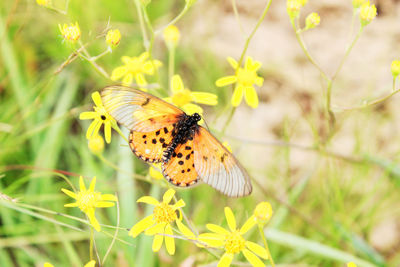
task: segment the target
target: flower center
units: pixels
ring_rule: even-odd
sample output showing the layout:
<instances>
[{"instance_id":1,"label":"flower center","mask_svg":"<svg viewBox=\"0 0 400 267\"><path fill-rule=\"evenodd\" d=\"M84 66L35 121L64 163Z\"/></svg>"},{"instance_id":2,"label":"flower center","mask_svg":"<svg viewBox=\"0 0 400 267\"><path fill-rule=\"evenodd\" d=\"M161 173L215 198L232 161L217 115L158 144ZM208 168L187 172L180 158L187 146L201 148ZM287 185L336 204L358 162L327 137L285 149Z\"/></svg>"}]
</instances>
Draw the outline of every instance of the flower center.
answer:
<instances>
[{"instance_id":1,"label":"flower center","mask_svg":"<svg viewBox=\"0 0 400 267\"><path fill-rule=\"evenodd\" d=\"M132 58L127 65L128 69L129 72L134 73L138 73L142 71L142 67L143 63L137 58Z\"/></svg>"},{"instance_id":2,"label":"flower center","mask_svg":"<svg viewBox=\"0 0 400 267\"><path fill-rule=\"evenodd\" d=\"M244 249L245 247L245 240L238 231L236 231L227 235L225 241L225 249L227 253L231 253L233 254L238 253Z\"/></svg>"},{"instance_id":3,"label":"flower center","mask_svg":"<svg viewBox=\"0 0 400 267\"><path fill-rule=\"evenodd\" d=\"M237 75L238 79L238 83L242 84L244 86L251 86L254 84L257 77L256 73L254 71L250 71L242 68L240 68Z\"/></svg>"},{"instance_id":4,"label":"flower center","mask_svg":"<svg viewBox=\"0 0 400 267\"><path fill-rule=\"evenodd\" d=\"M77 200L78 204L81 211L86 212L88 209L93 208L94 208L97 201L99 197L99 193L95 192L85 191L81 191L78 193Z\"/></svg>"},{"instance_id":5,"label":"flower center","mask_svg":"<svg viewBox=\"0 0 400 267\"><path fill-rule=\"evenodd\" d=\"M172 96L172 101L176 106L181 107L191 102L192 98L189 90L187 89L183 89L185 90L180 91Z\"/></svg>"},{"instance_id":6,"label":"flower center","mask_svg":"<svg viewBox=\"0 0 400 267\"><path fill-rule=\"evenodd\" d=\"M170 223L176 220L177 219L177 215L174 209L169 205L165 203L162 203L160 204L154 208L153 213L155 220L158 223L164 223L162 222Z\"/></svg>"}]
</instances>

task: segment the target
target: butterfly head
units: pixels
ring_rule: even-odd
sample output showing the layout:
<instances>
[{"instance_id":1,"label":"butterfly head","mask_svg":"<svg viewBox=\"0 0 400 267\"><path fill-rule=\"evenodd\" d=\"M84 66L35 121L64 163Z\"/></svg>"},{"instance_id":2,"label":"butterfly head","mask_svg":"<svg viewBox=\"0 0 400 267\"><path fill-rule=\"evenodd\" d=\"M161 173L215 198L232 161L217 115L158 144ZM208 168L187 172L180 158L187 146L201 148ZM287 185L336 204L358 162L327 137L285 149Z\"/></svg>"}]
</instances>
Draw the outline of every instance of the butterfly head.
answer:
<instances>
[{"instance_id":1,"label":"butterfly head","mask_svg":"<svg viewBox=\"0 0 400 267\"><path fill-rule=\"evenodd\" d=\"M195 123L196 123L201 120L201 116L197 113L195 113L190 116Z\"/></svg>"}]
</instances>

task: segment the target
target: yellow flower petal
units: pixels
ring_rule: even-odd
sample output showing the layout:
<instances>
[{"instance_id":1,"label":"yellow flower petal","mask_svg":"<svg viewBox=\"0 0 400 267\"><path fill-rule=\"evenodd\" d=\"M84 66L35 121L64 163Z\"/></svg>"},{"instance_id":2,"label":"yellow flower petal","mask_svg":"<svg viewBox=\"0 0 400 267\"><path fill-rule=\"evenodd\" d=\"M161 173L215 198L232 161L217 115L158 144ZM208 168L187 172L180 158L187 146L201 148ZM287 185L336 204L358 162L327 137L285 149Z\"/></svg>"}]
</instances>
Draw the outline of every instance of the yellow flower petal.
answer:
<instances>
[{"instance_id":1,"label":"yellow flower petal","mask_svg":"<svg viewBox=\"0 0 400 267\"><path fill-rule=\"evenodd\" d=\"M252 215L244 224L240 229L240 234L244 234L250 230L256 223L256 221L254 217L254 215Z\"/></svg>"},{"instance_id":2,"label":"yellow flower petal","mask_svg":"<svg viewBox=\"0 0 400 267\"><path fill-rule=\"evenodd\" d=\"M72 198L77 199L77 195L73 192L67 189L62 188L61 191Z\"/></svg>"},{"instance_id":3,"label":"yellow flower petal","mask_svg":"<svg viewBox=\"0 0 400 267\"><path fill-rule=\"evenodd\" d=\"M104 123L104 130L106 143L108 143L108 145L111 141L111 122L112 121L108 120Z\"/></svg>"},{"instance_id":4,"label":"yellow flower petal","mask_svg":"<svg viewBox=\"0 0 400 267\"><path fill-rule=\"evenodd\" d=\"M88 191L93 192L94 192L96 181L96 176L94 176L90 184Z\"/></svg>"},{"instance_id":5,"label":"yellow flower petal","mask_svg":"<svg viewBox=\"0 0 400 267\"><path fill-rule=\"evenodd\" d=\"M206 244L211 247L220 247L224 245L225 241L225 236L223 235L212 233L205 233L199 235L198 238L199 241Z\"/></svg>"},{"instance_id":6,"label":"yellow flower petal","mask_svg":"<svg viewBox=\"0 0 400 267\"><path fill-rule=\"evenodd\" d=\"M195 236L193 232L179 220L177 220L175 221L177 225L180 232L186 237L190 239L193 238L195 238Z\"/></svg>"},{"instance_id":7,"label":"yellow flower petal","mask_svg":"<svg viewBox=\"0 0 400 267\"><path fill-rule=\"evenodd\" d=\"M152 226L155 222L153 219L153 215L149 215L134 225L130 230L128 234L128 235L133 237L134 238L136 237L146 229Z\"/></svg>"},{"instance_id":8,"label":"yellow flower petal","mask_svg":"<svg viewBox=\"0 0 400 267\"><path fill-rule=\"evenodd\" d=\"M224 253L219 262L217 266L218 267L229 267L233 259L234 255L235 254L228 253Z\"/></svg>"},{"instance_id":9,"label":"yellow flower petal","mask_svg":"<svg viewBox=\"0 0 400 267\"><path fill-rule=\"evenodd\" d=\"M212 105L217 105L218 103L218 96L214 94L210 93L202 92L193 92L191 93L192 99L193 101L201 104Z\"/></svg>"},{"instance_id":10,"label":"yellow flower petal","mask_svg":"<svg viewBox=\"0 0 400 267\"><path fill-rule=\"evenodd\" d=\"M79 180L80 191L86 191L86 189L83 179L82 175L81 177L80 175Z\"/></svg>"},{"instance_id":11,"label":"yellow flower petal","mask_svg":"<svg viewBox=\"0 0 400 267\"><path fill-rule=\"evenodd\" d=\"M137 73L135 76L135 80L138 85L143 86L147 85L147 82L143 74L141 73Z\"/></svg>"},{"instance_id":12,"label":"yellow flower petal","mask_svg":"<svg viewBox=\"0 0 400 267\"><path fill-rule=\"evenodd\" d=\"M138 202L154 205L158 205L159 203L159 201L158 201L154 198L150 196L144 196L140 198L136 201Z\"/></svg>"},{"instance_id":13,"label":"yellow flower petal","mask_svg":"<svg viewBox=\"0 0 400 267\"><path fill-rule=\"evenodd\" d=\"M84 213L88 216L89 220L90 223L97 232L99 232L101 229L100 225L95 216L95 214L94 209L91 209L87 212Z\"/></svg>"},{"instance_id":14,"label":"yellow flower petal","mask_svg":"<svg viewBox=\"0 0 400 267\"><path fill-rule=\"evenodd\" d=\"M245 62L244 68L247 70L251 70L252 64L253 66L253 59L249 56L247 56Z\"/></svg>"},{"instance_id":15,"label":"yellow flower petal","mask_svg":"<svg viewBox=\"0 0 400 267\"><path fill-rule=\"evenodd\" d=\"M246 102L249 106L253 108L257 108L258 104L258 97L255 88L251 86L249 86L245 88L245 98Z\"/></svg>"},{"instance_id":16,"label":"yellow flower petal","mask_svg":"<svg viewBox=\"0 0 400 267\"><path fill-rule=\"evenodd\" d=\"M116 196L112 194L105 194L101 195L101 200L106 201L116 201L118 200Z\"/></svg>"},{"instance_id":17,"label":"yellow flower petal","mask_svg":"<svg viewBox=\"0 0 400 267\"><path fill-rule=\"evenodd\" d=\"M162 235L155 235L153 241L152 248L153 252L158 252L160 249L162 245L164 236Z\"/></svg>"},{"instance_id":18,"label":"yellow flower petal","mask_svg":"<svg viewBox=\"0 0 400 267\"><path fill-rule=\"evenodd\" d=\"M163 222L165 223L161 223L157 224L150 228L145 231L146 236L147 235L151 235L149 236L153 235L162 233L160 234L162 234L166 231L165 230L167 223Z\"/></svg>"},{"instance_id":19,"label":"yellow flower petal","mask_svg":"<svg viewBox=\"0 0 400 267\"><path fill-rule=\"evenodd\" d=\"M101 107L103 106L100 94L98 93L100 92L95 91L97 92L93 92L91 96L96 106Z\"/></svg>"},{"instance_id":20,"label":"yellow flower petal","mask_svg":"<svg viewBox=\"0 0 400 267\"><path fill-rule=\"evenodd\" d=\"M179 93L180 92L184 90L184 85L182 80L180 76L181 75L174 75L171 79L171 90L173 94Z\"/></svg>"},{"instance_id":21,"label":"yellow flower petal","mask_svg":"<svg viewBox=\"0 0 400 267\"><path fill-rule=\"evenodd\" d=\"M98 133L102 124L101 120L95 119L91 124L88 129L86 134L86 138L89 139L90 139L98 135Z\"/></svg>"},{"instance_id":22,"label":"yellow flower petal","mask_svg":"<svg viewBox=\"0 0 400 267\"><path fill-rule=\"evenodd\" d=\"M225 76L227 77L223 77L217 80L215 83L217 87L222 87L237 82L237 76Z\"/></svg>"},{"instance_id":23,"label":"yellow flower petal","mask_svg":"<svg viewBox=\"0 0 400 267\"><path fill-rule=\"evenodd\" d=\"M139 61L144 62L147 58L148 60L149 55L150 54L146 51L147 52L143 52L139 57Z\"/></svg>"},{"instance_id":24,"label":"yellow flower petal","mask_svg":"<svg viewBox=\"0 0 400 267\"><path fill-rule=\"evenodd\" d=\"M250 66L249 65L247 69L251 71L254 71L255 72L259 70L262 64L258 61L253 61L251 65Z\"/></svg>"},{"instance_id":25,"label":"yellow flower petal","mask_svg":"<svg viewBox=\"0 0 400 267\"><path fill-rule=\"evenodd\" d=\"M218 225L214 224L206 224L206 228L212 232L225 235L230 233L228 232L230 231L228 231L222 227Z\"/></svg>"},{"instance_id":26,"label":"yellow flower petal","mask_svg":"<svg viewBox=\"0 0 400 267\"><path fill-rule=\"evenodd\" d=\"M244 91L244 87L241 85L237 85L232 96L231 103L233 107L237 107L241 103L243 96Z\"/></svg>"},{"instance_id":27,"label":"yellow flower petal","mask_svg":"<svg viewBox=\"0 0 400 267\"><path fill-rule=\"evenodd\" d=\"M169 203L173 197L175 193L175 190L173 189L169 189L164 193L163 197L163 201L165 204L169 204Z\"/></svg>"},{"instance_id":28,"label":"yellow flower petal","mask_svg":"<svg viewBox=\"0 0 400 267\"><path fill-rule=\"evenodd\" d=\"M85 263L84 267L95 267L96 261L94 260L89 261L86 265Z\"/></svg>"},{"instance_id":29,"label":"yellow flower petal","mask_svg":"<svg viewBox=\"0 0 400 267\"><path fill-rule=\"evenodd\" d=\"M199 106L195 104L189 103L187 104L186 104L181 107L183 111L189 115L191 115L195 113L201 114L203 113L203 109Z\"/></svg>"},{"instance_id":30,"label":"yellow flower petal","mask_svg":"<svg viewBox=\"0 0 400 267\"><path fill-rule=\"evenodd\" d=\"M160 61L156 60L152 60L154 61L148 61L143 64L142 69L143 73L147 74L148 75L153 75L155 71L155 69L159 68L162 65Z\"/></svg>"},{"instance_id":31,"label":"yellow flower petal","mask_svg":"<svg viewBox=\"0 0 400 267\"><path fill-rule=\"evenodd\" d=\"M264 267L265 265L257 256L248 250L247 249L243 249L242 252L246 259L255 267Z\"/></svg>"},{"instance_id":32,"label":"yellow flower petal","mask_svg":"<svg viewBox=\"0 0 400 267\"><path fill-rule=\"evenodd\" d=\"M173 209L177 209L185 206L185 202L181 199L180 200L173 205L172 204Z\"/></svg>"},{"instance_id":33,"label":"yellow flower petal","mask_svg":"<svg viewBox=\"0 0 400 267\"><path fill-rule=\"evenodd\" d=\"M73 203L69 203L64 205L64 207L78 207L79 205L79 203L77 202Z\"/></svg>"},{"instance_id":34,"label":"yellow flower petal","mask_svg":"<svg viewBox=\"0 0 400 267\"><path fill-rule=\"evenodd\" d=\"M112 71L112 73L110 79L114 81L118 80L122 77L126 75L128 71L128 68L125 66L121 66L116 68Z\"/></svg>"},{"instance_id":35,"label":"yellow flower petal","mask_svg":"<svg viewBox=\"0 0 400 267\"><path fill-rule=\"evenodd\" d=\"M224 210L227 222L230 230L233 232L237 230L236 225L236 221L232 211L229 207L225 207Z\"/></svg>"},{"instance_id":36,"label":"yellow flower petal","mask_svg":"<svg viewBox=\"0 0 400 267\"><path fill-rule=\"evenodd\" d=\"M169 236L165 236L165 243L167 251L170 255L174 255L175 251L175 245L174 238ZM165 234L167 235L171 235L172 237L173 233L172 228L170 224L167 224L165 228Z\"/></svg>"},{"instance_id":37,"label":"yellow flower petal","mask_svg":"<svg viewBox=\"0 0 400 267\"><path fill-rule=\"evenodd\" d=\"M122 80L122 84L126 85L127 86L131 85L133 80L133 74L131 73L127 73Z\"/></svg>"},{"instance_id":38,"label":"yellow flower petal","mask_svg":"<svg viewBox=\"0 0 400 267\"><path fill-rule=\"evenodd\" d=\"M54 265L50 263L46 262L45 262L43 266L44 267L54 267Z\"/></svg>"},{"instance_id":39,"label":"yellow flower petal","mask_svg":"<svg viewBox=\"0 0 400 267\"><path fill-rule=\"evenodd\" d=\"M80 112L79 119L82 120L93 119L97 117L97 113L95 112L82 112L81 114Z\"/></svg>"},{"instance_id":40,"label":"yellow flower petal","mask_svg":"<svg viewBox=\"0 0 400 267\"><path fill-rule=\"evenodd\" d=\"M98 202L96 202L95 207L104 208L108 207L112 207L116 204L112 202L108 202L100 201Z\"/></svg>"},{"instance_id":41,"label":"yellow flower petal","mask_svg":"<svg viewBox=\"0 0 400 267\"><path fill-rule=\"evenodd\" d=\"M132 58L127 56L123 56L122 55L121 60L125 65L127 65L131 62Z\"/></svg>"},{"instance_id":42,"label":"yellow flower petal","mask_svg":"<svg viewBox=\"0 0 400 267\"><path fill-rule=\"evenodd\" d=\"M248 249L260 257L264 259L268 259L268 254L265 248L255 243L247 240L245 244Z\"/></svg>"},{"instance_id":43,"label":"yellow flower petal","mask_svg":"<svg viewBox=\"0 0 400 267\"><path fill-rule=\"evenodd\" d=\"M228 57L227 60L234 70L236 70L238 67L238 62L234 59L232 57Z\"/></svg>"}]
</instances>

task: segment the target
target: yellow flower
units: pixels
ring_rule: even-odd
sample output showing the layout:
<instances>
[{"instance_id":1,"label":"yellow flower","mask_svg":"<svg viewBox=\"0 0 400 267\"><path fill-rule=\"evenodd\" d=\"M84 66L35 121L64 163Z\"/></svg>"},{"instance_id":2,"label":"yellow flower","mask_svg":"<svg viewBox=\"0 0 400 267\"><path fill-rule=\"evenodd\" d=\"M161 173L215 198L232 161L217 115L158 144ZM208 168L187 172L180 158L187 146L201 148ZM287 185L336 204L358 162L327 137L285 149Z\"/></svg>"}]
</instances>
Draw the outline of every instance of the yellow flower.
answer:
<instances>
[{"instance_id":1,"label":"yellow flower","mask_svg":"<svg viewBox=\"0 0 400 267\"><path fill-rule=\"evenodd\" d=\"M89 139L88 144L89 149L92 153L97 154L101 154L104 149L104 139L99 135L97 135Z\"/></svg>"},{"instance_id":2,"label":"yellow flower","mask_svg":"<svg viewBox=\"0 0 400 267\"><path fill-rule=\"evenodd\" d=\"M366 3L366 0L352 0L352 4L355 9L359 8L365 1Z\"/></svg>"},{"instance_id":3,"label":"yellow flower","mask_svg":"<svg viewBox=\"0 0 400 267\"><path fill-rule=\"evenodd\" d=\"M157 180L163 179L164 177L162 173L160 171L161 167L161 163L157 163L159 164L154 164L149 168L149 172L150 176Z\"/></svg>"},{"instance_id":4,"label":"yellow flower","mask_svg":"<svg viewBox=\"0 0 400 267\"><path fill-rule=\"evenodd\" d=\"M45 262L43 266L44 267L54 267L54 265L48 262Z\"/></svg>"},{"instance_id":5,"label":"yellow flower","mask_svg":"<svg viewBox=\"0 0 400 267\"><path fill-rule=\"evenodd\" d=\"M306 26L305 30L314 28L320 24L320 17L317 12L312 12L314 13L309 14L306 19Z\"/></svg>"},{"instance_id":6,"label":"yellow flower","mask_svg":"<svg viewBox=\"0 0 400 267\"><path fill-rule=\"evenodd\" d=\"M96 106L94 108L94 112L82 112L79 117L82 120L90 119L94 119L87 130L86 137L89 140L93 138L98 134L100 128L104 123L104 130L106 142L109 143L111 142L111 128L116 128L117 126L116 121L108 114L103 105L100 94L96 91L96 92L92 93L92 98Z\"/></svg>"},{"instance_id":7,"label":"yellow flower","mask_svg":"<svg viewBox=\"0 0 400 267\"><path fill-rule=\"evenodd\" d=\"M164 39L168 47L172 47L176 46L180 38L180 33L178 28L174 25L170 25L164 29L163 34Z\"/></svg>"},{"instance_id":8,"label":"yellow flower","mask_svg":"<svg viewBox=\"0 0 400 267\"><path fill-rule=\"evenodd\" d=\"M392 60L391 67L391 71L394 78L396 78L400 73L400 60L394 60L393 62Z\"/></svg>"},{"instance_id":9,"label":"yellow flower","mask_svg":"<svg viewBox=\"0 0 400 267\"><path fill-rule=\"evenodd\" d=\"M290 18L293 19L299 16L300 11L301 7L303 7L307 2L307 0L287 0L287 12Z\"/></svg>"},{"instance_id":10,"label":"yellow flower","mask_svg":"<svg viewBox=\"0 0 400 267\"><path fill-rule=\"evenodd\" d=\"M79 182L80 186L80 190L76 193L66 189L62 188L61 190L67 195L75 199L76 202L63 205L66 207L79 207L80 210L86 214L89 219L90 224L94 227L96 231L100 231L100 225L95 216L95 208L101 208L110 207L114 206L114 203L109 201L117 201L117 199L114 195L110 194L103 194L94 191L96 181L96 177L93 178L88 189L86 189L82 176L80 176Z\"/></svg>"},{"instance_id":11,"label":"yellow flower","mask_svg":"<svg viewBox=\"0 0 400 267\"><path fill-rule=\"evenodd\" d=\"M36 0L36 3L41 6L48 6L50 4L50 0Z\"/></svg>"},{"instance_id":12,"label":"yellow flower","mask_svg":"<svg viewBox=\"0 0 400 267\"><path fill-rule=\"evenodd\" d=\"M162 64L159 60L147 60L149 56L149 52L145 52L140 55L141 56L135 57L122 56L121 60L126 65L118 67L114 69L111 75L111 80L115 81L122 78L122 84L130 86L135 78L136 83L141 86L147 85L147 82L145 78L144 74L149 75L154 75L155 69L159 68Z\"/></svg>"},{"instance_id":13,"label":"yellow flower","mask_svg":"<svg viewBox=\"0 0 400 267\"><path fill-rule=\"evenodd\" d=\"M130 229L129 234L134 238L144 231L146 235L154 235L152 249L155 253L159 251L163 243L164 238L165 236L165 243L167 251L172 256L175 252L175 245L171 223L175 221L179 228L177 210L179 213L179 208L186 206L182 199L172 205L169 204L175 194L175 190L169 188L163 196L163 201L161 202L150 196L144 196L137 200L137 202L142 202L155 206L152 214L146 217L137 223Z\"/></svg>"},{"instance_id":14,"label":"yellow flower","mask_svg":"<svg viewBox=\"0 0 400 267\"><path fill-rule=\"evenodd\" d=\"M362 5L360 11L360 18L361 24L362 26L366 26L368 24L375 18L377 14L377 10L375 6L376 5L370 5L370 2L368 1L363 4Z\"/></svg>"},{"instance_id":15,"label":"yellow flower","mask_svg":"<svg viewBox=\"0 0 400 267\"><path fill-rule=\"evenodd\" d=\"M120 42L121 38L121 34L119 30L117 29L115 30L109 30L107 33L106 38L106 42L109 46L110 47L117 47Z\"/></svg>"},{"instance_id":16,"label":"yellow flower","mask_svg":"<svg viewBox=\"0 0 400 267\"><path fill-rule=\"evenodd\" d=\"M349 262L348 264L347 262L347 267L357 267L357 265L353 262Z\"/></svg>"},{"instance_id":17,"label":"yellow flower","mask_svg":"<svg viewBox=\"0 0 400 267\"><path fill-rule=\"evenodd\" d=\"M78 40L80 38L81 34L81 32L79 26L77 21L75 24L75 25L71 23L69 26L67 24L63 24L62 28L60 24L58 26L60 31L62 35L65 40L74 42Z\"/></svg>"},{"instance_id":18,"label":"yellow flower","mask_svg":"<svg viewBox=\"0 0 400 267\"><path fill-rule=\"evenodd\" d=\"M260 202L256 207L254 211L254 216L257 221L258 222L264 224L269 221L272 216L273 212L272 208L269 202Z\"/></svg>"},{"instance_id":19,"label":"yellow flower","mask_svg":"<svg viewBox=\"0 0 400 267\"><path fill-rule=\"evenodd\" d=\"M191 103L191 102L208 105L217 105L218 101L217 100L217 95L211 93L201 92L192 92L188 89L185 88L181 78L179 75L174 75L171 80L172 97L163 98L164 100L175 105L180 108L188 114L191 115L195 113L203 114L203 109L199 106L195 104Z\"/></svg>"},{"instance_id":20,"label":"yellow flower","mask_svg":"<svg viewBox=\"0 0 400 267\"><path fill-rule=\"evenodd\" d=\"M245 240L242 235L249 231L254 226L256 222L253 216L250 217L241 228L237 228L236 221L231 209L229 207L225 207L225 214L229 229L229 231L218 225L212 224L207 224L206 227L213 233L208 233L200 234L198 240L204 243L211 247L223 247L225 251L218 264L218 267L222 267L229 266L233 259L234 255L241 252L250 263L254 266L265 266L263 262L256 256L258 256L264 259L268 259L268 254L265 248L253 242Z\"/></svg>"},{"instance_id":21,"label":"yellow flower","mask_svg":"<svg viewBox=\"0 0 400 267\"><path fill-rule=\"evenodd\" d=\"M216 86L220 87L235 83L236 85L231 101L232 105L236 108L240 104L244 94L246 102L250 107L255 108L258 106L258 97L255 89L253 85L254 83L260 87L263 83L263 78L257 75L257 70L261 67L261 63L257 61L253 61L252 57L247 57L245 63L244 68L238 67L238 63L232 58L228 56L228 61L233 68L233 69L237 70L236 75L223 77L216 81Z\"/></svg>"}]
</instances>

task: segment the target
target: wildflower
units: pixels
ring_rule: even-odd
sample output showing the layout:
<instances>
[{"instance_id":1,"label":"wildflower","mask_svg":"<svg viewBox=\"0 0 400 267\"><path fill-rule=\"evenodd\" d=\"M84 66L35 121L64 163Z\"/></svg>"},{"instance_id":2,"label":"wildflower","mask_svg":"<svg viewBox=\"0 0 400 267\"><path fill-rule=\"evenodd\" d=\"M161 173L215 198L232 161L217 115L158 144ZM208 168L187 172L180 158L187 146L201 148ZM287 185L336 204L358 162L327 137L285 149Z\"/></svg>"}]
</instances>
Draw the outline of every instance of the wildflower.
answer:
<instances>
[{"instance_id":1,"label":"wildflower","mask_svg":"<svg viewBox=\"0 0 400 267\"><path fill-rule=\"evenodd\" d=\"M115 30L110 30L107 32L106 39L106 43L110 46L108 47L113 47L111 48L118 46L118 45L120 42L121 38L121 34L119 30L117 29Z\"/></svg>"},{"instance_id":2,"label":"wildflower","mask_svg":"<svg viewBox=\"0 0 400 267\"><path fill-rule=\"evenodd\" d=\"M353 262L349 262L348 264L347 262L347 267L357 267L357 265Z\"/></svg>"},{"instance_id":3,"label":"wildflower","mask_svg":"<svg viewBox=\"0 0 400 267\"><path fill-rule=\"evenodd\" d=\"M228 57L228 61L233 68L237 70L235 75L231 76L222 77L216 81L216 86L220 87L235 83L236 85L234 92L232 96L231 102L234 107L237 107L241 103L244 93L246 102L250 107L255 108L258 106L258 97L255 89L253 83L261 87L263 83L263 78L258 76L257 75L257 70L261 67L261 63L257 61L253 61L252 57L247 57L245 63L244 68L238 67L238 63L232 58Z\"/></svg>"},{"instance_id":4,"label":"wildflower","mask_svg":"<svg viewBox=\"0 0 400 267\"><path fill-rule=\"evenodd\" d=\"M393 62L392 60L391 66L391 70L393 77L393 78L397 78L397 77L400 73L400 60L394 60Z\"/></svg>"},{"instance_id":5,"label":"wildflower","mask_svg":"<svg viewBox=\"0 0 400 267\"><path fill-rule=\"evenodd\" d=\"M299 16L300 10L300 8L304 6L307 2L307 0L287 0L287 12L291 20Z\"/></svg>"},{"instance_id":6,"label":"wildflower","mask_svg":"<svg viewBox=\"0 0 400 267\"><path fill-rule=\"evenodd\" d=\"M268 222L271 217L273 213L272 208L269 202L260 202L256 207L254 211L254 216L257 221L258 222L264 224Z\"/></svg>"},{"instance_id":7,"label":"wildflower","mask_svg":"<svg viewBox=\"0 0 400 267\"><path fill-rule=\"evenodd\" d=\"M159 164L154 164L149 168L149 172L150 176L157 180L163 179L164 177L162 173L160 171L161 167L161 163L157 163Z\"/></svg>"},{"instance_id":8,"label":"wildflower","mask_svg":"<svg viewBox=\"0 0 400 267\"><path fill-rule=\"evenodd\" d=\"M168 47L171 48L176 46L180 38L180 33L178 28L174 25L170 25L164 29L163 34L164 39Z\"/></svg>"},{"instance_id":9,"label":"wildflower","mask_svg":"<svg viewBox=\"0 0 400 267\"><path fill-rule=\"evenodd\" d=\"M183 110L190 115L197 112L197 113L202 114L204 110L199 106L195 104L191 103L191 102L208 105L217 105L218 101L217 100L217 95L211 93L201 92L192 92L188 89L185 89L184 85L180 76L175 74L171 79L171 83L172 97L163 98L164 100L175 105Z\"/></svg>"},{"instance_id":10,"label":"wildflower","mask_svg":"<svg viewBox=\"0 0 400 267\"><path fill-rule=\"evenodd\" d=\"M233 259L234 255L241 252L250 263L254 266L265 266L263 262L256 256L258 256L264 259L268 259L268 254L265 248L253 242L244 239L243 235L251 229L256 223L253 216L250 217L240 229L237 228L235 219L231 209L229 207L225 207L225 214L229 229L229 231L215 224L207 224L206 227L213 233L200 234L198 239L209 246L214 247L223 247L225 251L219 262L218 266L221 267L229 266Z\"/></svg>"},{"instance_id":11,"label":"wildflower","mask_svg":"<svg viewBox=\"0 0 400 267\"><path fill-rule=\"evenodd\" d=\"M95 91L97 92L92 93L92 98L96 106L94 108L94 112L82 112L79 117L82 120L90 119L94 119L90 125L88 129L86 134L86 138L90 140L98 134L100 128L104 123L104 130L106 142L109 143L111 142L111 128L115 128L118 127L115 120L108 114L103 105L99 92Z\"/></svg>"},{"instance_id":12,"label":"wildflower","mask_svg":"<svg viewBox=\"0 0 400 267\"><path fill-rule=\"evenodd\" d=\"M86 189L82 176L81 175L79 180L80 188L79 192L75 193L69 190L62 188L62 192L76 200L76 202L74 203L65 204L64 207L79 207L80 210L86 214L89 219L90 224L94 227L96 231L100 231L100 226L95 216L95 208L101 208L110 207L114 206L114 203L109 201L117 201L117 199L114 195L110 194L103 194L94 191L96 181L96 177L93 178L88 189Z\"/></svg>"},{"instance_id":13,"label":"wildflower","mask_svg":"<svg viewBox=\"0 0 400 267\"><path fill-rule=\"evenodd\" d=\"M366 0L352 0L352 4L355 9L359 8L365 1L366 3Z\"/></svg>"},{"instance_id":14,"label":"wildflower","mask_svg":"<svg viewBox=\"0 0 400 267\"><path fill-rule=\"evenodd\" d=\"M141 56L135 57L122 56L121 60L126 65L118 67L114 69L111 75L111 80L115 81L121 79L123 76L122 83L125 85L130 85L134 78L138 85L143 86L148 84L145 78L144 74L149 75L154 75L155 69L159 68L163 64L157 60L147 60L149 56L149 52L145 52L140 55Z\"/></svg>"},{"instance_id":15,"label":"wildflower","mask_svg":"<svg viewBox=\"0 0 400 267\"><path fill-rule=\"evenodd\" d=\"M40 6L48 6L50 4L50 0L36 0L36 3Z\"/></svg>"},{"instance_id":16,"label":"wildflower","mask_svg":"<svg viewBox=\"0 0 400 267\"><path fill-rule=\"evenodd\" d=\"M142 202L155 206L152 214L146 217L134 225L129 232L129 235L134 238L144 231L146 235L154 235L152 250L155 252L159 251L163 243L164 238L165 236L165 243L167 251L172 256L175 252L175 247L174 238L172 237L173 233L171 223L175 222L179 227L177 211L179 212L179 208L186 206L182 199L172 205L169 204L175 194L175 190L169 188L163 196L163 201L161 202L150 196L144 196L137 200L137 202Z\"/></svg>"},{"instance_id":17,"label":"wildflower","mask_svg":"<svg viewBox=\"0 0 400 267\"><path fill-rule=\"evenodd\" d=\"M370 5L370 2L368 1L363 4L362 5L360 11L360 18L361 24L362 26L366 26L368 24L375 18L377 14L377 10L375 5Z\"/></svg>"},{"instance_id":18,"label":"wildflower","mask_svg":"<svg viewBox=\"0 0 400 267\"><path fill-rule=\"evenodd\" d=\"M101 154L104 149L104 139L99 135L97 135L89 139L88 144L89 150L94 154Z\"/></svg>"},{"instance_id":19,"label":"wildflower","mask_svg":"<svg viewBox=\"0 0 400 267\"><path fill-rule=\"evenodd\" d=\"M305 30L314 28L320 24L320 17L317 12L312 12L314 13L309 14L306 19L306 25Z\"/></svg>"},{"instance_id":20,"label":"wildflower","mask_svg":"<svg viewBox=\"0 0 400 267\"><path fill-rule=\"evenodd\" d=\"M77 21L75 24L75 25L71 23L69 26L67 24L63 24L62 28L60 24L58 26L60 31L62 35L65 40L73 42L77 41L80 37L81 36L81 32L79 26Z\"/></svg>"}]
</instances>

